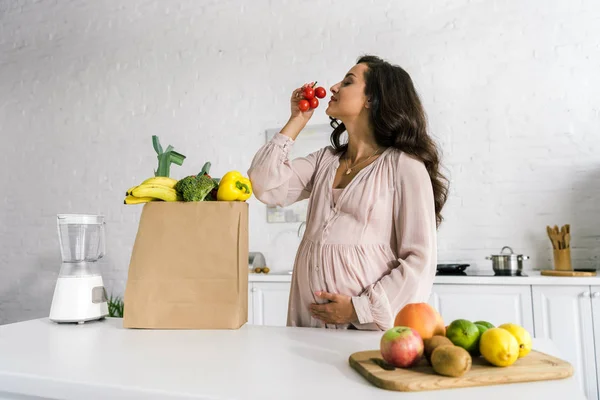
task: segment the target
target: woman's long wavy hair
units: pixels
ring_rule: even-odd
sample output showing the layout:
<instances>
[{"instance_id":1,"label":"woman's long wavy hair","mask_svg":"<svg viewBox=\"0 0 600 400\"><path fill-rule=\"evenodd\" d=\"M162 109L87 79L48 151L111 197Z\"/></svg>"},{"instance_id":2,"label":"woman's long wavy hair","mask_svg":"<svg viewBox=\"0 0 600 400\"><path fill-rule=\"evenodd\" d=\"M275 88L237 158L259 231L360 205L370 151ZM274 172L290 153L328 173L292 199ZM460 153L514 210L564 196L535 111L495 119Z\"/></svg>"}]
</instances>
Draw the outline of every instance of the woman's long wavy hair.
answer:
<instances>
[{"instance_id":1,"label":"woman's long wavy hair","mask_svg":"<svg viewBox=\"0 0 600 400\"><path fill-rule=\"evenodd\" d=\"M366 64L368 68L365 73L365 95L371 100L370 115L370 121L374 129L375 140L380 146L397 148L406 153L415 157L423 162L429 174L433 189L437 228L441 223L443 219L441 211L447 199L449 182L447 178L440 172L440 155L436 144L428 133L426 116L422 105L411 78L407 72L399 66L393 65L376 56L366 55L358 59L357 64ZM347 143L340 143L340 137L346 130L345 125L331 116L331 125L334 129L331 135L331 142L336 152L344 152L347 148Z\"/></svg>"}]
</instances>

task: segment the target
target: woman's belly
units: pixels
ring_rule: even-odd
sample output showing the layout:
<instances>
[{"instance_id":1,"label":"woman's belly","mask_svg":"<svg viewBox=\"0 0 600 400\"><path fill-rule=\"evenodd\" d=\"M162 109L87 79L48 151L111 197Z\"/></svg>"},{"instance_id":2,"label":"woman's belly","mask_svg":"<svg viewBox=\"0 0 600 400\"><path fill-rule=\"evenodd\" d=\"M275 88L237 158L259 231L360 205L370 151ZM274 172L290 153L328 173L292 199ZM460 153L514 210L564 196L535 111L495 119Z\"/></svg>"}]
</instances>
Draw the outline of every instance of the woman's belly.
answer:
<instances>
[{"instance_id":1,"label":"woman's belly","mask_svg":"<svg viewBox=\"0 0 600 400\"><path fill-rule=\"evenodd\" d=\"M295 326L304 326L323 327L324 323L313 318L308 308L312 303L322 304L328 302L317 297L314 292L323 291L350 296L360 296L365 288L376 282L398 265L397 259L388 244L370 244L358 245L317 243L304 238L299 247L295 262L288 314L288 325ZM327 325L333 327L343 328L348 326Z\"/></svg>"}]
</instances>

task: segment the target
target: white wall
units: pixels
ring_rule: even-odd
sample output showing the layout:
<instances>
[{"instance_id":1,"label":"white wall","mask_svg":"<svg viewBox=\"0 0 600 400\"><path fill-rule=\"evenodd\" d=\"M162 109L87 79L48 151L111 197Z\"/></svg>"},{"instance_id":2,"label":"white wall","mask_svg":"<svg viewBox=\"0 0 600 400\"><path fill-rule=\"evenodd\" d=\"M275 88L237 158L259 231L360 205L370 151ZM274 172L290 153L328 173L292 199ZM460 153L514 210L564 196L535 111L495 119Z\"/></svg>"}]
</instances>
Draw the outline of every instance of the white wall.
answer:
<instances>
[{"instance_id":1,"label":"white wall","mask_svg":"<svg viewBox=\"0 0 600 400\"><path fill-rule=\"evenodd\" d=\"M210 161L217 176L233 168L245 172L255 151L264 141L264 130L282 125L288 117L288 96L293 88L315 78L328 86L340 80L361 53L372 52L403 66L413 76L428 113L432 130L443 149L452 187L439 237L439 262L465 261L480 269L492 269L484 257L506 245L533 257L527 268L549 267L551 252L545 225L571 223L573 234L573 256L576 267L597 267L600 250L600 22L600 3L594 0L504 1L397 1L393 2L331 1L147 1L143 0L45 1L0 0L0 127L2 150L0 167L0 324L47 315L60 261L55 222L57 212L104 213L108 222L108 254L102 266L108 292L122 294L141 207L122 205L124 190L151 175L157 161L150 142L153 133L189 157L182 167L173 166L172 177L198 172L205 161ZM251 200L250 250L264 252L273 271L289 269L295 253L297 224L266 224L265 206ZM321 108L314 123L328 122Z\"/></svg>"}]
</instances>

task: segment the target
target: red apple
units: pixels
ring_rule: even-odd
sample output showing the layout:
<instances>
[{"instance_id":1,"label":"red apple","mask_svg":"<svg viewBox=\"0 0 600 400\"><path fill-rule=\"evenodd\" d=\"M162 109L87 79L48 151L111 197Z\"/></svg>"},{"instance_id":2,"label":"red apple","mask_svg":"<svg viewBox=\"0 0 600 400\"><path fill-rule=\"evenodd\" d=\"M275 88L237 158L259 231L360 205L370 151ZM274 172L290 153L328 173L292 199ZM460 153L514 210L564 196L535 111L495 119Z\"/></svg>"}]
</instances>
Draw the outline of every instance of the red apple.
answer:
<instances>
[{"instance_id":1,"label":"red apple","mask_svg":"<svg viewBox=\"0 0 600 400\"><path fill-rule=\"evenodd\" d=\"M396 326L386 331L383 335L380 342L380 349L383 359L388 363L397 367L406 368L416 364L422 356L424 351L424 344L422 339L418 332L413 328L402 326Z\"/></svg>"}]
</instances>

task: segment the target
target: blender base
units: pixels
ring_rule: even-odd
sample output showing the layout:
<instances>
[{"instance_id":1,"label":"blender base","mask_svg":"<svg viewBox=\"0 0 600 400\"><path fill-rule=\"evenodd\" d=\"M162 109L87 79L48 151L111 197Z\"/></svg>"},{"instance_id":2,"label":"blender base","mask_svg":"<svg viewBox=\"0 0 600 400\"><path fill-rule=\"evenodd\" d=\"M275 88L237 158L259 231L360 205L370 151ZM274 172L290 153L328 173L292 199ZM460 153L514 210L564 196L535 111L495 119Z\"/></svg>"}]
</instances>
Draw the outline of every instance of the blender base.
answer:
<instances>
[{"instance_id":1,"label":"blender base","mask_svg":"<svg viewBox=\"0 0 600 400\"><path fill-rule=\"evenodd\" d=\"M54 322L63 323L79 323L101 319L108 316L108 307L105 290L101 276L98 275L94 276L77 276L59 277L56 284L50 311L49 319Z\"/></svg>"}]
</instances>

